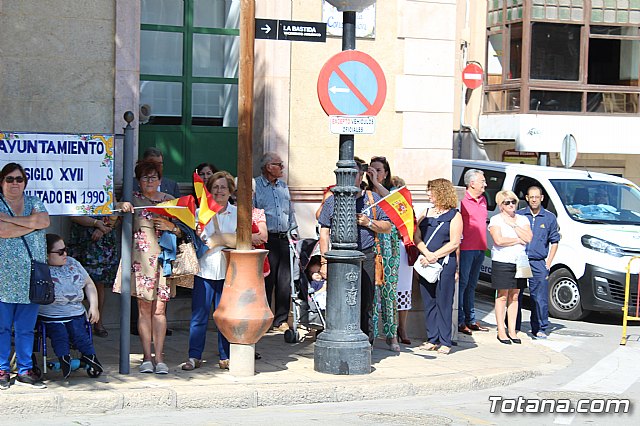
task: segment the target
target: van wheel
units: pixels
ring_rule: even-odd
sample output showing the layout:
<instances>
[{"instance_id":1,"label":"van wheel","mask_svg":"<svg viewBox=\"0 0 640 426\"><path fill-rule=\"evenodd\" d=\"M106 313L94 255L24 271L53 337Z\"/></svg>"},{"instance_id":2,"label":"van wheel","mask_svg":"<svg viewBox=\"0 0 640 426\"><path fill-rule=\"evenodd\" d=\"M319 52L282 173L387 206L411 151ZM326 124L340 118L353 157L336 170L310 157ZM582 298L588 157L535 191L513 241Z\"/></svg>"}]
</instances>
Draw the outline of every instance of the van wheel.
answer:
<instances>
[{"instance_id":1,"label":"van wheel","mask_svg":"<svg viewBox=\"0 0 640 426\"><path fill-rule=\"evenodd\" d=\"M562 319L571 320L579 320L585 317L589 313L582 310L581 297L578 285L572 274L566 269L558 269L550 274L549 279L549 312L551 316Z\"/></svg>"}]
</instances>

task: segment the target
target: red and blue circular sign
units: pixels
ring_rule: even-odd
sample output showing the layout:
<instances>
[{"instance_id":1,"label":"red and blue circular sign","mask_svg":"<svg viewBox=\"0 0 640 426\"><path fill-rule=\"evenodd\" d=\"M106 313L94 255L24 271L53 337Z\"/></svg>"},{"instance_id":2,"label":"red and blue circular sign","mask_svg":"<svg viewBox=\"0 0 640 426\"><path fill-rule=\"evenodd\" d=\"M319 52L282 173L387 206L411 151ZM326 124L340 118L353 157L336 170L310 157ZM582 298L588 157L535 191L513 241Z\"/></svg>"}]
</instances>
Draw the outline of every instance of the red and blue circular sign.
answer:
<instances>
[{"instance_id":1,"label":"red and blue circular sign","mask_svg":"<svg viewBox=\"0 0 640 426\"><path fill-rule=\"evenodd\" d=\"M322 107L328 115L355 115L376 116L381 109L385 101L387 88L384 74L379 64L370 56L363 52L355 50L347 50L336 54L326 62L320 72L317 86L318 96Z\"/></svg>"}]
</instances>

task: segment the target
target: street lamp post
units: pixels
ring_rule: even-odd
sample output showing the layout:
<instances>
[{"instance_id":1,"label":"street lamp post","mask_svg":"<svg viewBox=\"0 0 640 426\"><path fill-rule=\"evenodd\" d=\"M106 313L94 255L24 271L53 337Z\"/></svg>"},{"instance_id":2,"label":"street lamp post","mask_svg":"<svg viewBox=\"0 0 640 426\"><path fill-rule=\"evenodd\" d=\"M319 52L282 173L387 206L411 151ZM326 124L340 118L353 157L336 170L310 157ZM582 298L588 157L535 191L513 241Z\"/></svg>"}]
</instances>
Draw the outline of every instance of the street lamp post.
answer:
<instances>
[{"instance_id":1,"label":"street lamp post","mask_svg":"<svg viewBox=\"0 0 640 426\"><path fill-rule=\"evenodd\" d=\"M339 158L336 171L336 185L333 189L335 200L331 234L332 249L326 253L328 282L327 301L326 330L318 336L314 349L314 369L319 372L340 375L370 374L371 370L371 346L366 335L361 331L360 322L361 286L361 267L365 256L357 250L356 197L360 189L354 186L357 171L354 159L354 135L339 135ZM343 12L343 25L342 50L355 50L356 39L355 32L356 12L375 3L375 0L359 0L355 1L327 0L333 5Z\"/></svg>"}]
</instances>

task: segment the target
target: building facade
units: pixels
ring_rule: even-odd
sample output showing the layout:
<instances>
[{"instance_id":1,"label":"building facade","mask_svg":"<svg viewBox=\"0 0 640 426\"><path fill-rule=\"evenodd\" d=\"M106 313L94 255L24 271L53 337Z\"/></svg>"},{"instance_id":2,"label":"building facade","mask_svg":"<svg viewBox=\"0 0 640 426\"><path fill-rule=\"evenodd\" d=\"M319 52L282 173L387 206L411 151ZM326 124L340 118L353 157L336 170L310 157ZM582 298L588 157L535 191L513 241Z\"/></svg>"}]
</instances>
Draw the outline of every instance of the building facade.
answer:
<instances>
[{"instance_id":1,"label":"building facade","mask_svg":"<svg viewBox=\"0 0 640 426\"><path fill-rule=\"evenodd\" d=\"M506 150L535 153L541 163L559 166L563 140L570 135L576 140L578 155L575 167L620 175L640 182L640 167L637 162L640 148L633 140L640 130L638 72L640 65L640 1L623 0L489 0L480 2L468 2L471 17L460 27L458 33L462 42L470 41L469 58L483 64L485 74L483 89L474 91L466 105L462 104L466 119L479 138L468 132L461 132L453 139L459 141L457 156L501 160Z\"/></svg>"},{"instance_id":2,"label":"building facade","mask_svg":"<svg viewBox=\"0 0 640 426\"><path fill-rule=\"evenodd\" d=\"M51 0L44 9L36 0L1 0L0 13L0 129L8 131L74 133L122 133L124 111L134 111L138 152L149 146L158 146L165 154L165 174L188 187L194 167L205 160L237 174L237 104L240 2L236 0L122 0L91 2L76 0ZM384 71L388 88L386 101L376 120L376 134L356 136L356 155L368 160L374 154L388 157L392 170L420 194L429 178L451 176L451 130L454 123L454 92L457 56L456 29L459 1L388 0L378 2L363 20L369 31L357 40L356 48L376 58ZM303 223L310 222L304 233L313 233L313 213L325 187L335 182L333 172L338 156L338 135L330 134L328 120L319 103L316 85L320 69L327 60L342 50L340 34L328 36L326 43L255 40L254 120L254 175L259 174L257 160L264 151L277 151L286 163L286 174ZM322 0L272 0L256 2L256 17L319 22L330 21L332 34L336 34L336 13L331 14ZM121 141L116 142L116 161L120 160ZM116 180L122 172L120 163L116 168Z\"/></svg>"}]
</instances>

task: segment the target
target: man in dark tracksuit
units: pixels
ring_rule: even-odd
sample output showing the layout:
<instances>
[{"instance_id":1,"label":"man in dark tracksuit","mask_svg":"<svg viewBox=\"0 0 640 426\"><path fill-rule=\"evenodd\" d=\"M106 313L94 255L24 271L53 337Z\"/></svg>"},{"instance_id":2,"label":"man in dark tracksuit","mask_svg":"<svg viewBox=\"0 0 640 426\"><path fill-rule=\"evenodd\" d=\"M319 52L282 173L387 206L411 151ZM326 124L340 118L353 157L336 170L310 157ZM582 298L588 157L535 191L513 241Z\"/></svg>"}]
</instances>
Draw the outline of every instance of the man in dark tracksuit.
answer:
<instances>
[{"instance_id":1,"label":"man in dark tracksuit","mask_svg":"<svg viewBox=\"0 0 640 426\"><path fill-rule=\"evenodd\" d=\"M560 237L556 218L554 214L544 209L541 204L544 196L541 189L535 185L527 189L526 199L529 205L528 207L518 210L517 213L528 218L533 234L531 242L527 245L526 250L533 274L533 277L529 279L529 284L531 305L531 313L530 322L532 335L536 338L541 339L547 338L548 318L548 283L549 271L554 257L557 250ZM516 329L520 331L521 317L520 308L521 304L522 292L520 292Z\"/></svg>"}]
</instances>

